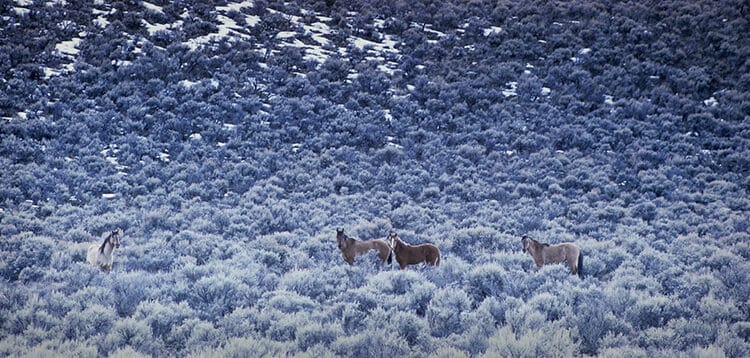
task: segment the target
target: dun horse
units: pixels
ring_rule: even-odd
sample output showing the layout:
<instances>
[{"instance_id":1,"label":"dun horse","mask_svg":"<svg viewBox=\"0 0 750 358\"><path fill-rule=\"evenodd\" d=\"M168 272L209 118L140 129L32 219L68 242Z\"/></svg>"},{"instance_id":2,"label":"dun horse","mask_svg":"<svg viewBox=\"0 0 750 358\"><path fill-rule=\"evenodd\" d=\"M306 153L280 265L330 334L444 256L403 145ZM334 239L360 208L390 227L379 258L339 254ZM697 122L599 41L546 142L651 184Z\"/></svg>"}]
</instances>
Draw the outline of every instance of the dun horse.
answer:
<instances>
[{"instance_id":1,"label":"dun horse","mask_svg":"<svg viewBox=\"0 0 750 358\"><path fill-rule=\"evenodd\" d=\"M566 262L571 272L581 277L583 273L583 256L579 247L573 243L564 243L553 245L539 242L526 235L521 238L522 242L523 252L527 252L531 255L538 270L544 265L549 264L557 264Z\"/></svg>"},{"instance_id":2,"label":"dun horse","mask_svg":"<svg viewBox=\"0 0 750 358\"><path fill-rule=\"evenodd\" d=\"M120 246L120 240L119 235L123 234L121 228L119 228L109 233L101 245L94 244L89 247L87 255L87 262L94 266L106 271L110 271L113 263L114 250Z\"/></svg>"},{"instance_id":3,"label":"dun horse","mask_svg":"<svg viewBox=\"0 0 750 358\"><path fill-rule=\"evenodd\" d=\"M401 269L405 269L407 265L417 264L423 262L433 266L438 266L440 262L440 251L436 246L431 244L411 245L404 242L400 239L396 233L390 233L389 236L390 243L396 256L396 260L399 264Z\"/></svg>"},{"instance_id":4,"label":"dun horse","mask_svg":"<svg viewBox=\"0 0 750 358\"><path fill-rule=\"evenodd\" d=\"M391 250L387 243L381 240L377 240L359 241L346 235L343 229L337 229L337 243L340 250L345 261L351 265L353 264L355 257L366 253L372 250L376 250L381 260L391 263L392 261L392 255Z\"/></svg>"}]
</instances>

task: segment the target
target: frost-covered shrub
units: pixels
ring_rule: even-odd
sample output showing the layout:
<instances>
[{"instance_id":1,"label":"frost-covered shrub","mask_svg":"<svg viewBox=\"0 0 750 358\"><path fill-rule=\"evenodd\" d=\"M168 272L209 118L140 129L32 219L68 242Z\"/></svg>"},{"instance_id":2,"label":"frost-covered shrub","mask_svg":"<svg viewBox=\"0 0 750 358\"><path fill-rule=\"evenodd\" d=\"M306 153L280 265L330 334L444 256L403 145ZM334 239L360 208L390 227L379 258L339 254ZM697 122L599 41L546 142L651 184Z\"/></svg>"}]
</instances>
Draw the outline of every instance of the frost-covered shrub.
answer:
<instances>
[{"instance_id":1,"label":"frost-covered shrub","mask_svg":"<svg viewBox=\"0 0 750 358\"><path fill-rule=\"evenodd\" d=\"M410 347L418 347L424 350L429 347L431 343L429 326L426 319L410 312L403 312L397 311L390 316L390 325L396 333L408 343Z\"/></svg>"},{"instance_id":2,"label":"frost-covered shrub","mask_svg":"<svg viewBox=\"0 0 750 358\"><path fill-rule=\"evenodd\" d=\"M332 343L331 348L337 355L356 357L394 357L405 356L409 354L410 350L407 342L396 333L379 330L368 331L350 336L340 336Z\"/></svg>"},{"instance_id":3,"label":"frost-covered shrub","mask_svg":"<svg viewBox=\"0 0 750 358\"><path fill-rule=\"evenodd\" d=\"M448 287L437 290L427 308L427 312L426 317L429 323L431 335L438 337L445 337L453 333L460 333L464 328L465 314L470 310L471 304L471 299L462 289Z\"/></svg>"},{"instance_id":4,"label":"frost-covered shrub","mask_svg":"<svg viewBox=\"0 0 750 358\"><path fill-rule=\"evenodd\" d=\"M466 283L466 291L476 305L488 297L500 297L509 293L505 291L505 285L511 280L508 273L500 266L492 264L486 264L473 268L468 274L465 279Z\"/></svg>"},{"instance_id":5,"label":"frost-covered shrub","mask_svg":"<svg viewBox=\"0 0 750 358\"><path fill-rule=\"evenodd\" d=\"M3 240L0 246L2 249L0 252L0 277L7 280L14 281L23 278L22 282L38 281L44 276L46 268L49 267L55 245L53 240L49 238L36 236L29 234L23 234Z\"/></svg>"},{"instance_id":6,"label":"frost-covered shrub","mask_svg":"<svg viewBox=\"0 0 750 358\"><path fill-rule=\"evenodd\" d=\"M106 331L106 336L98 342L100 352L107 354L111 354L119 349L128 347L132 348L138 352L148 355L156 355L163 348L160 343L161 341L154 339L150 328L145 322L137 320L133 318L125 318L114 322L110 330Z\"/></svg>"},{"instance_id":7,"label":"frost-covered shrub","mask_svg":"<svg viewBox=\"0 0 750 358\"><path fill-rule=\"evenodd\" d=\"M342 270L335 267L325 271L318 269L309 269L290 271L283 275L279 284L279 288L297 293L301 295L309 297L315 300L322 301L347 288L348 278Z\"/></svg>"},{"instance_id":8,"label":"frost-covered shrub","mask_svg":"<svg viewBox=\"0 0 750 358\"><path fill-rule=\"evenodd\" d=\"M25 357L36 357L41 358L55 356L93 358L99 356L96 347L85 342L77 341L69 341L47 340L31 348L22 355Z\"/></svg>"},{"instance_id":9,"label":"frost-covered shrub","mask_svg":"<svg viewBox=\"0 0 750 358\"><path fill-rule=\"evenodd\" d=\"M485 356L490 357L537 357L542 356L569 357L578 354L579 346L573 338L569 330L559 324L546 324L541 327L520 333L514 333L510 327L504 326L497 331L497 333L490 338Z\"/></svg>"},{"instance_id":10,"label":"frost-covered shrub","mask_svg":"<svg viewBox=\"0 0 750 358\"><path fill-rule=\"evenodd\" d=\"M299 351L306 351L316 345L322 345L328 347L338 337L342 335L341 328L337 326L329 324L313 323L308 324L298 327L295 335L296 337L296 343Z\"/></svg>"},{"instance_id":11,"label":"frost-covered shrub","mask_svg":"<svg viewBox=\"0 0 750 358\"><path fill-rule=\"evenodd\" d=\"M521 246L513 246L509 240L494 229L487 227L478 227L474 228L464 229L453 232L449 235L450 242L452 243L451 252L456 254L468 261L472 261L477 257L479 253L485 252L508 251L515 249Z\"/></svg>"},{"instance_id":12,"label":"frost-covered shrub","mask_svg":"<svg viewBox=\"0 0 750 358\"><path fill-rule=\"evenodd\" d=\"M189 292L189 302L191 307L197 311L202 319L214 321L244 304L249 294L249 288L240 281L223 273L218 273L214 275L200 278L192 287Z\"/></svg>"},{"instance_id":13,"label":"frost-covered shrub","mask_svg":"<svg viewBox=\"0 0 750 358\"><path fill-rule=\"evenodd\" d=\"M679 301L674 297L670 297L660 295L644 297L637 300L634 305L625 310L624 315L630 324L636 329L640 330L651 327L661 327L665 325L671 320L684 314L683 310L679 305Z\"/></svg>"},{"instance_id":14,"label":"frost-covered shrub","mask_svg":"<svg viewBox=\"0 0 750 358\"><path fill-rule=\"evenodd\" d=\"M565 302L569 302L571 289L582 284L580 277L571 274L569 268L563 264L558 264L554 265L545 265L539 271L530 273L514 273L518 279L508 281L514 283L521 297L530 297L536 294L546 292L550 293L558 297L558 299Z\"/></svg>"},{"instance_id":15,"label":"frost-covered shrub","mask_svg":"<svg viewBox=\"0 0 750 358\"><path fill-rule=\"evenodd\" d=\"M150 355L139 352L130 347L125 347L117 350L108 355L109 357L116 358L145 358L150 357Z\"/></svg>"},{"instance_id":16,"label":"frost-covered shrub","mask_svg":"<svg viewBox=\"0 0 750 358\"><path fill-rule=\"evenodd\" d=\"M63 320L62 328L62 332L65 338L71 340L84 339L101 334L105 334L109 331L113 324L118 318L116 313L113 309L99 305L90 305L81 311L75 310L68 313Z\"/></svg>"},{"instance_id":17,"label":"frost-covered shrub","mask_svg":"<svg viewBox=\"0 0 750 358\"><path fill-rule=\"evenodd\" d=\"M653 295L657 295L662 291L662 287L655 277L651 275L644 275L639 269L632 267L621 267L615 271L615 275L611 281L611 287L619 287L628 290L634 290Z\"/></svg>"},{"instance_id":18,"label":"frost-covered shrub","mask_svg":"<svg viewBox=\"0 0 750 358\"><path fill-rule=\"evenodd\" d=\"M202 348L194 351L187 357L195 357L218 356L232 358L241 358L254 356L263 357L274 357L287 356L294 352L294 347L287 343L277 342L264 338L242 337L229 339L223 347L219 348Z\"/></svg>"},{"instance_id":19,"label":"frost-covered shrub","mask_svg":"<svg viewBox=\"0 0 750 358\"><path fill-rule=\"evenodd\" d=\"M367 317L367 312L358 302L356 303L346 301L341 303L338 303L331 308L330 316L337 318L337 322L339 323L346 334L351 334L358 331L363 328Z\"/></svg>"},{"instance_id":20,"label":"frost-covered shrub","mask_svg":"<svg viewBox=\"0 0 750 358\"><path fill-rule=\"evenodd\" d=\"M750 262L745 261L722 267L716 275L717 278L727 287L729 296L737 303L750 301L750 275L747 273L750 272ZM746 312L750 310L750 308L746 303L745 308Z\"/></svg>"},{"instance_id":21,"label":"frost-covered shrub","mask_svg":"<svg viewBox=\"0 0 750 358\"><path fill-rule=\"evenodd\" d=\"M536 311L542 314L547 321L556 321L572 314L572 310L567 301L563 298L546 292L542 292L532 297L527 304Z\"/></svg>"},{"instance_id":22,"label":"frost-covered shrub","mask_svg":"<svg viewBox=\"0 0 750 358\"><path fill-rule=\"evenodd\" d=\"M135 311L139 303L146 298L146 288L150 285L151 277L139 272L119 272L115 275L109 275L105 285L113 292L115 300L114 302L118 315L121 317L131 316Z\"/></svg>"},{"instance_id":23,"label":"frost-covered shrub","mask_svg":"<svg viewBox=\"0 0 750 358\"><path fill-rule=\"evenodd\" d=\"M127 262L129 270L142 270L150 272L170 271L178 255L174 245L170 237L166 238L153 238L143 245L134 246L128 247L128 260Z\"/></svg>"},{"instance_id":24,"label":"frost-covered shrub","mask_svg":"<svg viewBox=\"0 0 750 358\"><path fill-rule=\"evenodd\" d=\"M573 315L569 321L578 332L582 352L593 354L597 353L599 348L600 340L608 334L627 333L625 325L612 312L612 308L608 306L604 295L601 291L595 290L584 290L575 292L573 311Z\"/></svg>"},{"instance_id":25,"label":"frost-covered shrub","mask_svg":"<svg viewBox=\"0 0 750 358\"><path fill-rule=\"evenodd\" d=\"M261 306L265 305L270 308L273 308L281 312L287 313L304 312L308 312L319 308L319 304L308 297L300 295L295 292L282 290L265 293L264 298L265 304L261 303Z\"/></svg>"},{"instance_id":26,"label":"frost-covered shrub","mask_svg":"<svg viewBox=\"0 0 750 358\"><path fill-rule=\"evenodd\" d=\"M448 256L443 252L441 252L441 261L439 266L432 269L434 271L431 276L432 282L438 286L443 287L464 281L466 274L471 271L472 266L458 256Z\"/></svg>"},{"instance_id":27,"label":"frost-covered shrub","mask_svg":"<svg viewBox=\"0 0 750 358\"><path fill-rule=\"evenodd\" d=\"M390 221L382 218L378 218L370 221L364 222L354 226L351 232L354 237L360 240L365 240L382 239L387 238L388 234L392 229Z\"/></svg>"},{"instance_id":28,"label":"frost-covered shrub","mask_svg":"<svg viewBox=\"0 0 750 358\"><path fill-rule=\"evenodd\" d=\"M223 332L210 323L205 321L199 321L192 324L186 343L186 349L189 351L194 351L208 347L214 348L219 346L223 342L225 341L225 336Z\"/></svg>"},{"instance_id":29,"label":"frost-covered shrub","mask_svg":"<svg viewBox=\"0 0 750 358\"><path fill-rule=\"evenodd\" d=\"M646 358L650 357L649 353L644 349L639 347L625 346L626 347L607 348L600 351L599 356L603 358L619 358L623 357L642 358Z\"/></svg>"},{"instance_id":30,"label":"frost-covered shrub","mask_svg":"<svg viewBox=\"0 0 750 358\"><path fill-rule=\"evenodd\" d=\"M428 209L414 205L406 204L393 210L391 214L391 221L394 228L409 228L419 232L429 228L435 224Z\"/></svg>"},{"instance_id":31,"label":"frost-covered shrub","mask_svg":"<svg viewBox=\"0 0 750 358\"><path fill-rule=\"evenodd\" d=\"M257 308L243 307L235 309L235 310L218 321L217 326L224 332L227 337L245 337L260 331L260 330L257 326L258 317L260 313Z\"/></svg>"},{"instance_id":32,"label":"frost-covered shrub","mask_svg":"<svg viewBox=\"0 0 750 358\"><path fill-rule=\"evenodd\" d=\"M747 357L750 353L750 343L738 333L738 324L735 324L734 327L723 325L719 328L718 334L715 343L715 345L723 350L727 357ZM747 325L746 321L744 325Z\"/></svg>"},{"instance_id":33,"label":"frost-covered shrub","mask_svg":"<svg viewBox=\"0 0 750 358\"><path fill-rule=\"evenodd\" d=\"M469 356L464 352L458 349L451 347L441 347L431 354L430 357L435 358L468 358Z\"/></svg>"},{"instance_id":34,"label":"frost-covered shrub","mask_svg":"<svg viewBox=\"0 0 750 358\"><path fill-rule=\"evenodd\" d=\"M353 295L363 309L372 309L376 307L382 307L387 309L396 308L400 310L410 311L422 316L426 311L427 306L431 299L435 290L435 285L430 282L422 275L413 271L405 271L400 270L381 272L367 280L367 285L347 293Z\"/></svg>"},{"instance_id":35,"label":"frost-covered shrub","mask_svg":"<svg viewBox=\"0 0 750 358\"><path fill-rule=\"evenodd\" d=\"M717 328L720 323L727 322L736 322L747 318L735 303L731 301L717 298L712 294L703 297L699 304L698 311L703 322L712 327Z\"/></svg>"},{"instance_id":36,"label":"frost-covered shrub","mask_svg":"<svg viewBox=\"0 0 750 358\"><path fill-rule=\"evenodd\" d=\"M148 324L155 338L162 339L166 344L169 347L172 342L170 342L170 334L173 328L181 325L185 320L196 317L196 313L184 301L179 303L170 302L148 301L144 301L139 304L133 316L135 318Z\"/></svg>"}]
</instances>

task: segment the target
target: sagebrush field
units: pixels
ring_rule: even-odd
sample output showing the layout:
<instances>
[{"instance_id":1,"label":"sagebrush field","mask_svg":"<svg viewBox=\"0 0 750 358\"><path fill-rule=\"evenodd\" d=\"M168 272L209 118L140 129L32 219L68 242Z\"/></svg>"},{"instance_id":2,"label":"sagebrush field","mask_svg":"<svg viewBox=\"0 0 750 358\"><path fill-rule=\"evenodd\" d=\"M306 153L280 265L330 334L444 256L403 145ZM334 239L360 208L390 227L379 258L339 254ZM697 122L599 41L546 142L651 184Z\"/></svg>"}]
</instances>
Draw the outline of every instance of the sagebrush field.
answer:
<instances>
[{"instance_id":1,"label":"sagebrush field","mask_svg":"<svg viewBox=\"0 0 750 358\"><path fill-rule=\"evenodd\" d=\"M0 356L134 356L569 357L747 357L750 353L750 10L746 1L339 1L48 1L14 0L0 6ZM369 253L348 266L337 247L336 228L360 240L385 240L391 231L410 244L432 243L441 249L440 266L415 265L403 271ZM583 255L583 277L571 275L565 265L547 265L538 271L521 246L522 234L546 243L576 242ZM110 273L86 263L87 248L118 227L123 229Z\"/></svg>"}]
</instances>

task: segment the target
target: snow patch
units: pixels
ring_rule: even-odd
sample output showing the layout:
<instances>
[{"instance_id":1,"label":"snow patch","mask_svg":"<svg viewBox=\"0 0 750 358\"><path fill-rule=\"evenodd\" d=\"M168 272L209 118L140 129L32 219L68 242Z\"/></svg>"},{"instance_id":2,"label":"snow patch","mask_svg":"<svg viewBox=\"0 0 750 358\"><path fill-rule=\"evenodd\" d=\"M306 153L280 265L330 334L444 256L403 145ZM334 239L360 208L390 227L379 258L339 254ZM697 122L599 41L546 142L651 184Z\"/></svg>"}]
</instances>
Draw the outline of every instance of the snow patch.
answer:
<instances>
[{"instance_id":1,"label":"snow patch","mask_svg":"<svg viewBox=\"0 0 750 358\"><path fill-rule=\"evenodd\" d=\"M518 83L514 81L506 83L507 88L503 90L502 91L503 96L507 97L516 96L517 96L517 91L516 93Z\"/></svg>"},{"instance_id":2,"label":"snow patch","mask_svg":"<svg viewBox=\"0 0 750 358\"><path fill-rule=\"evenodd\" d=\"M82 39L78 37L75 37L70 40L59 43L55 46L56 50L65 55L74 56L78 55L79 51L78 47L81 43ZM81 33L84 35L86 34Z\"/></svg>"},{"instance_id":3,"label":"snow patch","mask_svg":"<svg viewBox=\"0 0 750 358\"><path fill-rule=\"evenodd\" d=\"M143 6L148 10L153 12L158 13L164 14L163 8L160 6L146 1L142 1Z\"/></svg>"},{"instance_id":4,"label":"snow patch","mask_svg":"<svg viewBox=\"0 0 750 358\"><path fill-rule=\"evenodd\" d=\"M499 34L502 32L502 28L498 26L493 26L491 27L486 29L485 28L483 34L485 35L483 36L488 36L492 35Z\"/></svg>"},{"instance_id":5,"label":"snow patch","mask_svg":"<svg viewBox=\"0 0 750 358\"><path fill-rule=\"evenodd\" d=\"M714 107L718 105L719 104L718 99L717 101L713 96L703 101L704 105L710 107Z\"/></svg>"}]
</instances>

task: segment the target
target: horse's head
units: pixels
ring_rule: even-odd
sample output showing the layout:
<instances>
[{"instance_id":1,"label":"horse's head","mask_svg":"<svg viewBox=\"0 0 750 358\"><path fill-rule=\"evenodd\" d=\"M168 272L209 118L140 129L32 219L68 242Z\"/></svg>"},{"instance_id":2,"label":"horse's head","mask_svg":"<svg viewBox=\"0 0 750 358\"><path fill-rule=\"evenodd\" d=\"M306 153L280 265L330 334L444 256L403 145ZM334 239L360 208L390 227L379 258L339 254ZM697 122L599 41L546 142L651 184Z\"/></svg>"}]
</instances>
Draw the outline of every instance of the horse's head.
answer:
<instances>
[{"instance_id":1,"label":"horse's head","mask_svg":"<svg viewBox=\"0 0 750 358\"><path fill-rule=\"evenodd\" d=\"M116 230L112 231L110 238L110 242L115 248L119 248L120 244L120 235L121 235L123 231L119 226Z\"/></svg>"},{"instance_id":2,"label":"horse's head","mask_svg":"<svg viewBox=\"0 0 750 358\"><path fill-rule=\"evenodd\" d=\"M336 240L337 238L337 244L340 250L344 250L348 245L348 238L345 234L343 229L338 229L339 228L336 229L337 233Z\"/></svg>"},{"instance_id":3,"label":"horse's head","mask_svg":"<svg viewBox=\"0 0 750 358\"><path fill-rule=\"evenodd\" d=\"M529 251L530 241L531 240L532 240L529 236L525 235L523 235L521 239L522 245L522 251L525 253Z\"/></svg>"},{"instance_id":4,"label":"horse's head","mask_svg":"<svg viewBox=\"0 0 750 358\"><path fill-rule=\"evenodd\" d=\"M392 248L396 247L396 244L399 239L397 233L393 232L390 232L388 238L389 243L391 247Z\"/></svg>"}]
</instances>

